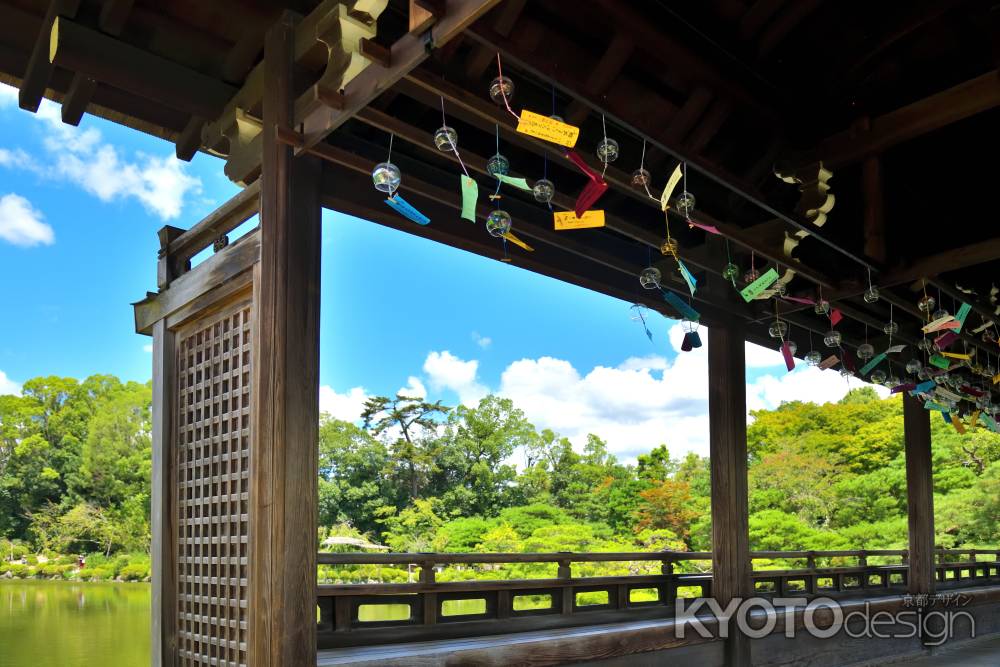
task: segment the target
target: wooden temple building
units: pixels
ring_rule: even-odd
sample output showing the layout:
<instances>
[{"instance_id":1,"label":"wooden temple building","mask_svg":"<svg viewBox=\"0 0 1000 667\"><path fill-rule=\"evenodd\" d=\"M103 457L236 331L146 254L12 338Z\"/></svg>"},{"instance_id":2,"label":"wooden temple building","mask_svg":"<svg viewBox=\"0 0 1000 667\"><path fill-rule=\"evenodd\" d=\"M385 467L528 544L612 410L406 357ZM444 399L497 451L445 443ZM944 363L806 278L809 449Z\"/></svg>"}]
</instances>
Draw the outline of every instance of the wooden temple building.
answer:
<instances>
[{"instance_id":1,"label":"wooden temple building","mask_svg":"<svg viewBox=\"0 0 1000 667\"><path fill-rule=\"evenodd\" d=\"M1000 576L997 552L947 552L935 548L929 419L945 419L959 428L996 428L999 235L993 200L1000 174L1000 7L995 0L917 0L903 3L820 0L705 0L701 2L574 0L0 0L0 80L18 87L20 107L36 111L43 97L61 103L63 122L77 125L86 112L171 141L185 161L200 151L223 157L225 173L244 190L189 229L162 228L155 289L135 305L136 328L154 338L153 664L269 667L327 665L845 665L926 653L924 638L819 640L780 631L753 641L738 629L726 639L679 633L672 614L679 588L722 603L747 596L827 596L893 613L940 590L962 590L981 634L1000 632ZM317 487L320 213L326 207L648 307L708 333L713 549L710 554L317 554ZM752 553L748 536L744 340L787 351L789 360L892 385L904 402L910 547L903 551ZM437 583L436 569L457 563L553 562L554 576L545 580ZM317 563L408 563L421 574L410 584L317 585ZM604 560L656 563L653 574L595 579L573 577L573 563ZM408 618L366 624L357 609L382 600L410 606ZM448 600L482 600L483 613L449 616L441 611ZM551 608L523 612L511 600L529 594L549 595ZM711 561L711 573L679 574L674 565L690 558ZM754 568L760 558L798 560L783 571ZM226 235L259 213L259 227L236 240ZM583 591L606 593L606 604L578 605ZM633 601L635 588L656 589L657 601ZM192 269L190 259L208 247L212 255Z\"/></svg>"}]
</instances>

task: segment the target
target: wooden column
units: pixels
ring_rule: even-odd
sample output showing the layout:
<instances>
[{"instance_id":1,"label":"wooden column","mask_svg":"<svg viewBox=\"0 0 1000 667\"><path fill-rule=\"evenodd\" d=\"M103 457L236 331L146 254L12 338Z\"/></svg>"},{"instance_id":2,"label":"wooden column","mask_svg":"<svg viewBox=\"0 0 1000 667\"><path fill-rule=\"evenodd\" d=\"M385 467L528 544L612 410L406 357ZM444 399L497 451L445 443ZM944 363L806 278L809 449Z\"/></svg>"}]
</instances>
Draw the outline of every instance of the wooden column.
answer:
<instances>
[{"instance_id":1,"label":"wooden column","mask_svg":"<svg viewBox=\"0 0 1000 667\"><path fill-rule=\"evenodd\" d=\"M864 251L867 256L880 263L886 262L886 245L884 217L884 203L881 158L877 153L865 157L862 166L862 185L864 205L863 210L864 234ZM859 129L866 132L870 130L870 119L866 117L859 122Z\"/></svg>"},{"instance_id":2,"label":"wooden column","mask_svg":"<svg viewBox=\"0 0 1000 667\"><path fill-rule=\"evenodd\" d=\"M749 597L752 592L748 527L748 493L747 470L745 350L742 329L734 323L715 325L708 330L709 407L712 528L712 595L723 607L736 597ZM733 621L730 625L730 636L726 648L726 665L740 667L750 665L750 647L748 639L741 635Z\"/></svg>"},{"instance_id":3,"label":"wooden column","mask_svg":"<svg viewBox=\"0 0 1000 667\"><path fill-rule=\"evenodd\" d=\"M263 102L263 146L261 200L261 257L254 276L255 323L254 332L252 429L254 444L251 457L248 631L248 658L250 667L308 666L316 664L316 563L317 541L318 396L321 217L319 194L321 170L316 157L293 157L291 148L277 142L277 128L291 125L293 97L293 18L287 14L267 33L263 60L267 82Z\"/></svg>"},{"instance_id":4,"label":"wooden column","mask_svg":"<svg viewBox=\"0 0 1000 667\"><path fill-rule=\"evenodd\" d=\"M176 585L177 557L174 489L176 484L175 473L174 423L176 374L175 336L163 319L153 325L152 422L151 511L151 663L153 667L172 667L176 662Z\"/></svg>"},{"instance_id":5,"label":"wooden column","mask_svg":"<svg viewBox=\"0 0 1000 667\"><path fill-rule=\"evenodd\" d=\"M925 409L919 400L904 393L903 401L904 413L904 432L907 484L909 531L909 593L914 594L933 594L935 590L934 518L933 499L933 478L929 411Z\"/></svg>"}]
</instances>

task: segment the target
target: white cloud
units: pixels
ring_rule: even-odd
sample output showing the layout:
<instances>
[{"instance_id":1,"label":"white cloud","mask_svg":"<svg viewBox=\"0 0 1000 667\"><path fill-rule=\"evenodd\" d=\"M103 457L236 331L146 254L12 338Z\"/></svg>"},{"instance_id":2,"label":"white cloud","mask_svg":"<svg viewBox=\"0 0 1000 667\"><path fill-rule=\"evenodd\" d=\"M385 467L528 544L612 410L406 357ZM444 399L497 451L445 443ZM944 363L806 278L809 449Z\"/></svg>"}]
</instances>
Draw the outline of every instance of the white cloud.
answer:
<instances>
[{"instance_id":1,"label":"white cloud","mask_svg":"<svg viewBox=\"0 0 1000 667\"><path fill-rule=\"evenodd\" d=\"M25 247L40 245L50 245L54 243L55 237L52 227L44 222L41 212L34 208L28 200L14 193L10 193L0 197L0 239L15 245Z\"/></svg>"},{"instance_id":2,"label":"white cloud","mask_svg":"<svg viewBox=\"0 0 1000 667\"><path fill-rule=\"evenodd\" d=\"M472 337L478 346L484 349L489 348L492 344L492 338L487 336L483 336L476 332L472 332Z\"/></svg>"},{"instance_id":3,"label":"white cloud","mask_svg":"<svg viewBox=\"0 0 1000 667\"><path fill-rule=\"evenodd\" d=\"M370 397L362 387L355 387L344 393L338 393L331 386L325 385L320 387L319 404L321 413L326 413L337 419L352 422L358 421L363 411L365 401Z\"/></svg>"},{"instance_id":4,"label":"white cloud","mask_svg":"<svg viewBox=\"0 0 1000 667\"><path fill-rule=\"evenodd\" d=\"M21 385L12 380L0 369L0 395L21 395Z\"/></svg>"},{"instance_id":5,"label":"white cloud","mask_svg":"<svg viewBox=\"0 0 1000 667\"><path fill-rule=\"evenodd\" d=\"M22 150L0 149L0 166L16 167L28 169L47 177L65 179L105 202L133 198L164 221L179 217L188 199L199 196L202 190L201 180L187 173L187 166L172 155L159 156L136 153L134 161L126 158L118 148L104 141L101 131L93 127L85 129L62 123L59 105L44 99L35 117L47 125L47 135L43 144L52 161L42 163ZM0 90L0 108L10 95ZM11 99L16 100L16 90Z\"/></svg>"},{"instance_id":6,"label":"white cloud","mask_svg":"<svg viewBox=\"0 0 1000 667\"><path fill-rule=\"evenodd\" d=\"M421 380L415 376L409 376L407 385L400 388L396 393L405 397L423 400L427 395L427 391L425 386Z\"/></svg>"},{"instance_id":7,"label":"white cloud","mask_svg":"<svg viewBox=\"0 0 1000 667\"><path fill-rule=\"evenodd\" d=\"M151 344L147 344L143 346L143 351L147 353L152 353L153 349L153 345Z\"/></svg>"},{"instance_id":8,"label":"white cloud","mask_svg":"<svg viewBox=\"0 0 1000 667\"><path fill-rule=\"evenodd\" d=\"M458 394L460 401L467 406L474 406L478 404L479 400L489 393L488 389L477 381L478 365L478 360L464 361L447 351L438 352L432 351L426 358L423 369L428 376L431 388L436 391L444 389L451 390Z\"/></svg>"},{"instance_id":9,"label":"white cloud","mask_svg":"<svg viewBox=\"0 0 1000 667\"><path fill-rule=\"evenodd\" d=\"M0 109L10 106L17 106L18 100L18 90L11 86L1 83L0 84Z\"/></svg>"},{"instance_id":10,"label":"white cloud","mask_svg":"<svg viewBox=\"0 0 1000 667\"><path fill-rule=\"evenodd\" d=\"M823 370L797 362L798 366L792 372L776 376L768 374L760 377L747 387L747 410L772 409L778 407L782 402L801 401L820 404L839 401L850 390L865 386L872 386L882 398L889 396L889 390L881 386L868 384L857 378L844 378L835 370Z\"/></svg>"}]
</instances>

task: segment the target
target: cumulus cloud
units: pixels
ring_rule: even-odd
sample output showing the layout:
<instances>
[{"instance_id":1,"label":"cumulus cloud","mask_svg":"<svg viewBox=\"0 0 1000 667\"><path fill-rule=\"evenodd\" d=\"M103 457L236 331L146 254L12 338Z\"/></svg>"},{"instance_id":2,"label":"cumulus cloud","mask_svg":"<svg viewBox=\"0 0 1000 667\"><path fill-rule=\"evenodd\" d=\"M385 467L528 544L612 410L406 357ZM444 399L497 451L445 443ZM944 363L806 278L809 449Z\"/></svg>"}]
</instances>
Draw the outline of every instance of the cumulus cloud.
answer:
<instances>
[{"instance_id":1,"label":"cumulus cloud","mask_svg":"<svg viewBox=\"0 0 1000 667\"><path fill-rule=\"evenodd\" d=\"M43 221L43 216L26 198L13 193L0 196L0 239L21 247L30 247L40 245L51 245L56 238L52 227Z\"/></svg>"},{"instance_id":2,"label":"cumulus cloud","mask_svg":"<svg viewBox=\"0 0 1000 667\"><path fill-rule=\"evenodd\" d=\"M428 377L431 388L436 391L447 389L455 392L463 404L471 406L477 405L480 399L489 393L488 389L477 381L477 377L479 362L475 360L465 361L446 351L433 351L427 356L423 368Z\"/></svg>"},{"instance_id":3,"label":"cumulus cloud","mask_svg":"<svg viewBox=\"0 0 1000 667\"><path fill-rule=\"evenodd\" d=\"M337 419L352 422L359 420L365 403L369 396L363 387L353 387L345 393L339 393L329 386L325 385L320 387L319 404L321 413L326 413Z\"/></svg>"},{"instance_id":4,"label":"cumulus cloud","mask_svg":"<svg viewBox=\"0 0 1000 667\"><path fill-rule=\"evenodd\" d=\"M0 369L0 395L20 395L21 391L21 385L18 383L12 380Z\"/></svg>"},{"instance_id":5,"label":"cumulus cloud","mask_svg":"<svg viewBox=\"0 0 1000 667\"><path fill-rule=\"evenodd\" d=\"M22 149L16 149L12 150L8 149L0 148L0 167L28 169L35 170L37 167L32 157L27 152Z\"/></svg>"},{"instance_id":6,"label":"cumulus cloud","mask_svg":"<svg viewBox=\"0 0 1000 667\"><path fill-rule=\"evenodd\" d=\"M397 395L401 395L408 398L418 399L423 400L427 395L427 391L425 386L421 380L415 376L410 376L408 379L407 385L397 390Z\"/></svg>"},{"instance_id":7,"label":"cumulus cloud","mask_svg":"<svg viewBox=\"0 0 1000 667\"><path fill-rule=\"evenodd\" d=\"M50 126L51 134L45 141L45 147L55 156L52 169L57 176L67 179L105 202L134 197L148 210L164 220L178 217L188 196L195 196L201 193L201 181L187 173L185 164L172 155L155 156L138 153L134 162L124 158L116 147L103 141L100 131L95 128L81 129L63 123L58 105L44 100L36 115Z\"/></svg>"},{"instance_id":8,"label":"cumulus cloud","mask_svg":"<svg viewBox=\"0 0 1000 667\"><path fill-rule=\"evenodd\" d=\"M10 106L17 106L18 100L18 92L16 88L2 83L0 83L0 109Z\"/></svg>"}]
</instances>

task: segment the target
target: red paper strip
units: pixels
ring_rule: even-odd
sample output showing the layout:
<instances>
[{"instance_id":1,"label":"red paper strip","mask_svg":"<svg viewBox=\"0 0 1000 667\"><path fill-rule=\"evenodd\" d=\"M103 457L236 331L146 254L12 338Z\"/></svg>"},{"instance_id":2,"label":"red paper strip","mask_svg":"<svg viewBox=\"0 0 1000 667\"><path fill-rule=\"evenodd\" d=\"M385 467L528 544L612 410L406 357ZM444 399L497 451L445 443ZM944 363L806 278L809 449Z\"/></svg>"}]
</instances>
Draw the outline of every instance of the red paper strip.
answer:
<instances>
[{"instance_id":1,"label":"red paper strip","mask_svg":"<svg viewBox=\"0 0 1000 667\"><path fill-rule=\"evenodd\" d=\"M564 155L572 162L591 180L586 185L576 201L574 209L577 217L581 217L604 193L608 189L608 185L603 179L600 174L595 171L574 151L570 150L566 150Z\"/></svg>"},{"instance_id":2,"label":"red paper strip","mask_svg":"<svg viewBox=\"0 0 1000 667\"><path fill-rule=\"evenodd\" d=\"M785 341L782 346L782 354L786 363L786 367L788 371L792 371L795 366L794 358L791 352L790 346L788 341Z\"/></svg>"},{"instance_id":3,"label":"red paper strip","mask_svg":"<svg viewBox=\"0 0 1000 667\"><path fill-rule=\"evenodd\" d=\"M984 392L980 390L970 386L966 385L966 386L961 387L960 391L975 397L980 397L984 395Z\"/></svg>"},{"instance_id":4,"label":"red paper strip","mask_svg":"<svg viewBox=\"0 0 1000 667\"><path fill-rule=\"evenodd\" d=\"M856 366L854 358L852 354L849 350L845 349L843 351L843 361L844 365L847 369L853 373L856 372Z\"/></svg>"},{"instance_id":5,"label":"red paper strip","mask_svg":"<svg viewBox=\"0 0 1000 667\"><path fill-rule=\"evenodd\" d=\"M841 312L837 309L832 309L830 316L831 326L835 327L841 320L843 316Z\"/></svg>"},{"instance_id":6,"label":"red paper strip","mask_svg":"<svg viewBox=\"0 0 1000 667\"><path fill-rule=\"evenodd\" d=\"M822 361L817 367L823 370L830 368L840 361L836 355L831 355Z\"/></svg>"},{"instance_id":7,"label":"red paper strip","mask_svg":"<svg viewBox=\"0 0 1000 667\"><path fill-rule=\"evenodd\" d=\"M936 338L934 342L937 347L942 350L945 349L960 337L955 333L950 331Z\"/></svg>"}]
</instances>

